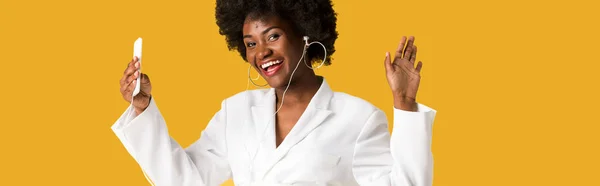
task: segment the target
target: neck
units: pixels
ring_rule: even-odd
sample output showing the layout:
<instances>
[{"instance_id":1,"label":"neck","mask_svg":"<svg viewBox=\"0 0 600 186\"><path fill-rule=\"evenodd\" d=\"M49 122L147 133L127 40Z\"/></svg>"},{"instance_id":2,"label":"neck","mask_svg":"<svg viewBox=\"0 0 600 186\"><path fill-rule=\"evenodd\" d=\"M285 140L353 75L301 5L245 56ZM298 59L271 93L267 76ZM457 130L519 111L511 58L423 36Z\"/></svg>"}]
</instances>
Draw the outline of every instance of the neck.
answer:
<instances>
[{"instance_id":1,"label":"neck","mask_svg":"<svg viewBox=\"0 0 600 186\"><path fill-rule=\"evenodd\" d=\"M286 88L286 86L275 88L275 92L277 100L276 99L277 104L281 104L282 98L286 100L285 101L283 106L290 105L304 104L308 104L312 98L316 93L322 84L323 78L316 76L313 71L312 75L307 75L303 77L296 77L298 79L291 82L288 89L285 93L285 98L283 98L283 94Z\"/></svg>"}]
</instances>

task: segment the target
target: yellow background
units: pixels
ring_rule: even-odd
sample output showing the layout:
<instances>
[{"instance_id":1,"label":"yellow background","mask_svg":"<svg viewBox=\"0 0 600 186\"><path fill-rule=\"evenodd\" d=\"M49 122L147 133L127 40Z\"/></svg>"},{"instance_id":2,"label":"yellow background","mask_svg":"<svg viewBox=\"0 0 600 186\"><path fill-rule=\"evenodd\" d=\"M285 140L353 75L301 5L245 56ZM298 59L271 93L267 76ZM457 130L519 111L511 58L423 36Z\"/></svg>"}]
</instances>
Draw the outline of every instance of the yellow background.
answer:
<instances>
[{"instance_id":1,"label":"yellow background","mask_svg":"<svg viewBox=\"0 0 600 186\"><path fill-rule=\"evenodd\" d=\"M379 1L337 0L334 7L338 14L339 35L332 65L318 70L318 74L325 76L334 90L349 93L365 99L380 107L391 117L392 99L386 83L382 61L386 51L393 51L402 35L416 35L420 58L424 62L423 75L418 101L439 110L434 126L435 186L524 185L599 185L599 141L598 100L600 39L598 4L593 1L522 1L518 0L476 1L459 0L451 1L393 0ZM185 147L195 141L210 118L219 108L221 100L245 89L247 66L235 52L229 52L214 20L214 0L148 1L72 1L62 0L44 1L0 0L0 175L0 185L148 185L137 165L109 128L128 105L120 96L118 82L132 54L132 44L137 37L144 37L144 71L151 77L154 95L174 137Z\"/></svg>"}]
</instances>

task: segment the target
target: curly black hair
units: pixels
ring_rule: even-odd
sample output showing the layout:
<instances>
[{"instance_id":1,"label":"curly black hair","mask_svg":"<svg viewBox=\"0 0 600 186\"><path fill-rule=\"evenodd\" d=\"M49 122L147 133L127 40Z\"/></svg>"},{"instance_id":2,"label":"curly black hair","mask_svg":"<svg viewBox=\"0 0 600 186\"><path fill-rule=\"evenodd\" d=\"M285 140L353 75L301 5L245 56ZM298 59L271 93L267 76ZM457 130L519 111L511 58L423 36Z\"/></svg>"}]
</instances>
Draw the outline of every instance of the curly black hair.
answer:
<instances>
[{"instance_id":1,"label":"curly black hair","mask_svg":"<svg viewBox=\"0 0 600 186\"><path fill-rule=\"evenodd\" d=\"M219 27L219 33L225 36L229 50L237 50L246 62L246 47L243 41L243 25L247 16L251 16L252 19L260 19L269 16L277 16L287 21L291 21L293 31L301 36L309 36L311 41L318 41L325 45L328 54L326 60L325 65L331 64L331 55L335 52L334 43L338 36L336 29L337 14L334 12L331 0L217 0L215 11L216 22ZM324 52L321 46L314 47L312 45L307 51L306 57L312 62L321 62L324 56Z\"/></svg>"}]
</instances>

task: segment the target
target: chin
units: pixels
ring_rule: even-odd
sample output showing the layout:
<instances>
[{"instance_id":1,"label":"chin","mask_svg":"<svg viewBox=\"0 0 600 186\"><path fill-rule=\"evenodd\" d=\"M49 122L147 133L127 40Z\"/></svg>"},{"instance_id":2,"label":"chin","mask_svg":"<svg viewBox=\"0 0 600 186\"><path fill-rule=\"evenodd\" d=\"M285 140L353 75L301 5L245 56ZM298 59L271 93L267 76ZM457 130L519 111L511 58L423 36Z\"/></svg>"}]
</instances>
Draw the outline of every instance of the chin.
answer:
<instances>
[{"instance_id":1,"label":"chin","mask_svg":"<svg viewBox=\"0 0 600 186\"><path fill-rule=\"evenodd\" d=\"M283 74L279 75L281 76L273 76L268 79L268 81L267 81L270 87L275 88L285 87L287 84L289 80L290 79L284 78L289 75Z\"/></svg>"},{"instance_id":2,"label":"chin","mask_svg":"<svg viewBox=\"0 0 600 186\"><path fill-rule=\"evenodd\" d=\"M287 71L286 69L281 69L281 71L274 75L270 77L269 78L267 82L273 88L285 88L287 85L290 79L291 71ZM297 75L298 71L296 71L296 74L293 74L297 77L295 78L299 77Z\"/></svg>"}]
</instances>

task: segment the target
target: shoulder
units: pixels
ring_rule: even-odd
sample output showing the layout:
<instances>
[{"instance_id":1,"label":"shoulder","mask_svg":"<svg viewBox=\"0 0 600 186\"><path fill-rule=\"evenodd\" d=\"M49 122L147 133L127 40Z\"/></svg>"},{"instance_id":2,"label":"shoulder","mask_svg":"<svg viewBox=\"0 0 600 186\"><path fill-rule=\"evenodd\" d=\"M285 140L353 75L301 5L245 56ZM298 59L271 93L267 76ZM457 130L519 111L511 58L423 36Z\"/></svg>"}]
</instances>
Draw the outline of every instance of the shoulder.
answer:
<instances>
[{"instance_id":1,"label":"shoulder","mask_svg":"<svg viewBox=\"0 0 600 186\"><path fill-rule=\"evenodd\" d=\"M387 129L388 125L387 119L385 113L373 104L362 98L341 92L334 92L329 108L333 111L336 122L338 128L344 128L344 135L349 136L353 136L357 139L364 133L369 133L371 129L375 128L380 129ZM386 133L389 130L379 130Z\"/></svg>"},{"instance_id":2,"label":"shoulder","mask_svg":"<svg viewBox=\"0 0 600 186\"><path fill-rule=\"evenodd\" d=\"M330 105L330 107L333 111L337 113L341 113L346 116L350 116L356 120L360 120L365 123L373 114L377 112L381 112L381 110L374 105L367 101L363 99L346 93L340 92L334 92Z\"/></svg>"},{"instance_id":3,"label":"shoulder","mask_svg":"<svg viewBox=\"0 0 600 186\"><path fill-rule=\"evenodd\" d=\"M357 110L360 110L364 112L373 112L377 110L379 110L376 106L365 100L359 97L342 92L334 92L334 94L332 98L332 103L331 101L332 106L339 107L341 106L349 109L353 108Z\"/></svg>"}]
</instances>

